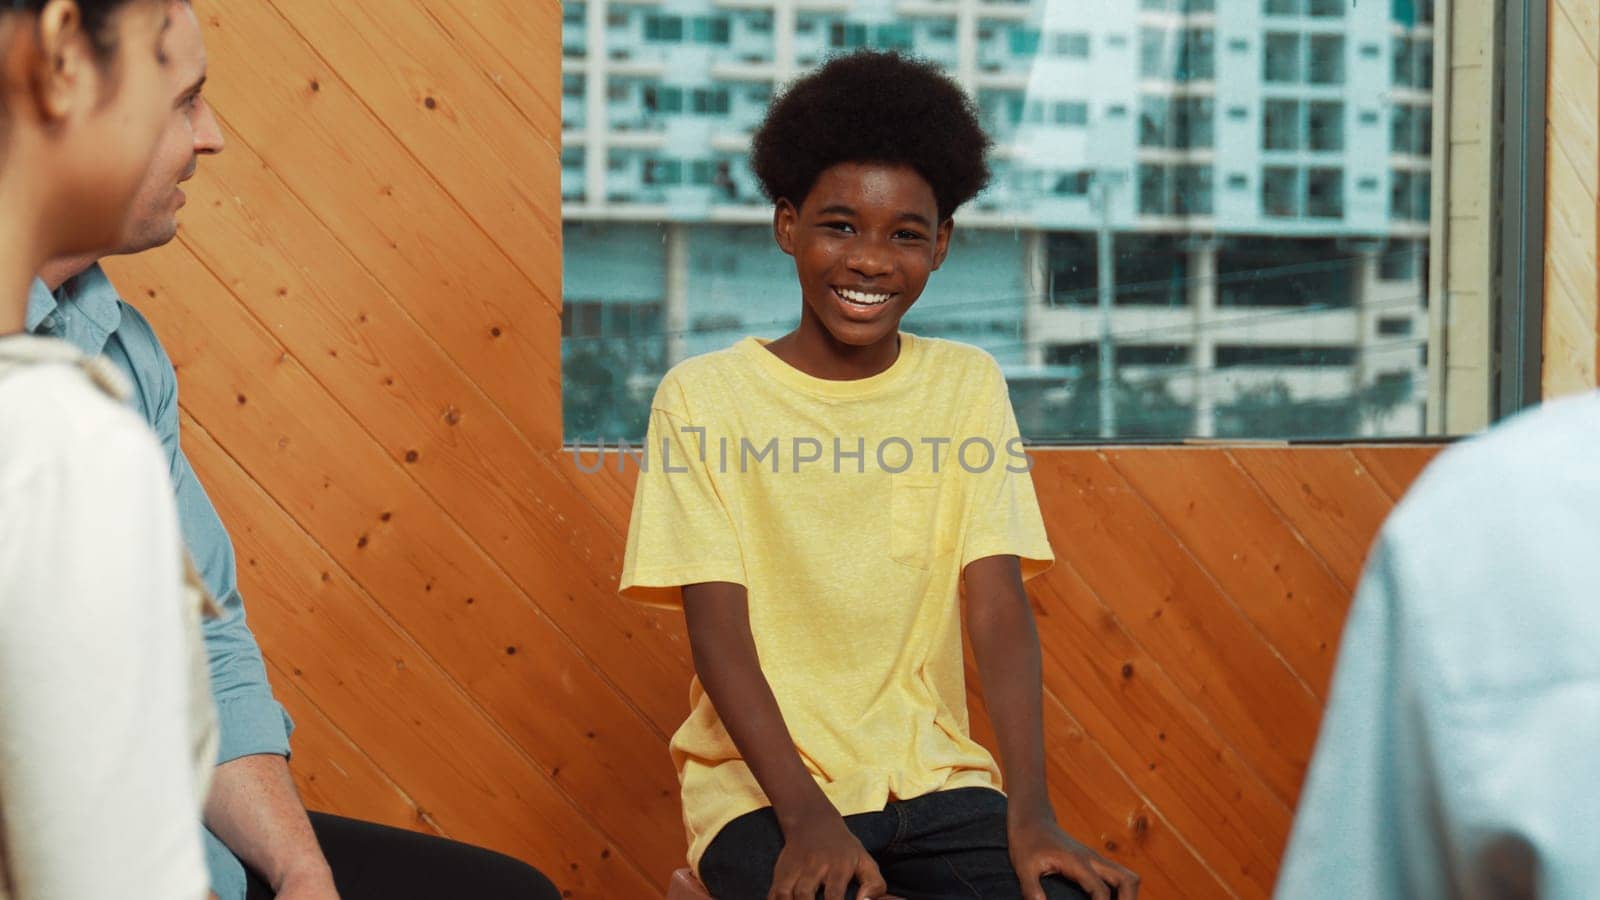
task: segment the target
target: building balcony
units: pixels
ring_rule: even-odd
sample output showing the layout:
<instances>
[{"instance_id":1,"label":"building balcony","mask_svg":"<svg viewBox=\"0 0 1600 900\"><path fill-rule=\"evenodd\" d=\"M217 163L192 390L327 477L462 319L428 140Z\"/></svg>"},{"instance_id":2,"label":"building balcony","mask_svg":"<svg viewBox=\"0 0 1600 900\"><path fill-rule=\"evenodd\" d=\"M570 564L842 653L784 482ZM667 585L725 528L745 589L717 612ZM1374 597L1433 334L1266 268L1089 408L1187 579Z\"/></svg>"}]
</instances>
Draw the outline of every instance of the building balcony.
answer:
<instances>
[{"instance_id":1,"label":"building balcony","mask_svg":"<svg viewBox=\"0 0 1600 900\"><path fill-rule=\"evenodd\" d=\"M773 82L777 79L776 65L772 60L759 62L733 61L717 61L712 64L711 71L713 79L720 82Z\"/></svg>"}]
</instances>

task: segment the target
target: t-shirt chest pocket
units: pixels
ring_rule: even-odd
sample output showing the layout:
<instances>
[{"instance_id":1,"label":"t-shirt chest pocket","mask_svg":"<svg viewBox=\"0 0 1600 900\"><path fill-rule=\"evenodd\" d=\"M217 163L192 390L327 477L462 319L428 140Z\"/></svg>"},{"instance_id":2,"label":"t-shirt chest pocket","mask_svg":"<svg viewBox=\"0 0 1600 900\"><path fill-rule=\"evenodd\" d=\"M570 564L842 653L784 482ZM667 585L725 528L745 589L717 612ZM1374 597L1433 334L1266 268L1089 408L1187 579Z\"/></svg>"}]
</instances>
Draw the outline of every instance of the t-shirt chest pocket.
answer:
<instances>
[{"instance_id":1,"label":"t-shirt chest pocket","mask_svg":"<svg viewBox=\"0 0 1600 900\"><path fill-rule=\"evenodd\" d=\"M941 516L941 478L931 475L901 474L890 477L890 557L895 562L918 569L926 569L935 558L948 550L953 541Z\"/></svg>"}]
</instances>

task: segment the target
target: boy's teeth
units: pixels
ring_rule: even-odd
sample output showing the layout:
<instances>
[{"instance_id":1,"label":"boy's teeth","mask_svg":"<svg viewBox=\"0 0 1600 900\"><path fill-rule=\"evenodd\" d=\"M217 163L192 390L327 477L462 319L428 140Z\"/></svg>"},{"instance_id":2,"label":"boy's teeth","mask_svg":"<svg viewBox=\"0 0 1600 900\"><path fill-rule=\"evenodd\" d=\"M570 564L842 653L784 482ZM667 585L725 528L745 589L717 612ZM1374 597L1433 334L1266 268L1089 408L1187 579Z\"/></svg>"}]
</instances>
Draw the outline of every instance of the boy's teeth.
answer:
<instances>
[{"instance_id":1,"label":"boy's teeth","mask_svg":"<svg viewBox=\"0 0 1600 900\"><path fill-rule=\"evenodd\" d=\"M838 293L843 297L851 302L868 305L876 305L887 301L893 295L889 294L872 294L849 290L839 289Z\"/></svg>"}]
</instances>

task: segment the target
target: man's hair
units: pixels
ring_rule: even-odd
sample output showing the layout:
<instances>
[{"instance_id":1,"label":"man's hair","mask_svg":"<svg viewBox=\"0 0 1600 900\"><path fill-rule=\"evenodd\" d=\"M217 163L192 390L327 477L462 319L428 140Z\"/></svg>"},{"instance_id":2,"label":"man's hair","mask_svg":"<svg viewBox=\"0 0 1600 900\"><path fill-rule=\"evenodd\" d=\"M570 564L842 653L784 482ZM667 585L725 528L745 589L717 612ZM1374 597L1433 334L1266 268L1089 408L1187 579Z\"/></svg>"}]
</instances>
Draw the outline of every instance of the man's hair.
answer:
<instances>
[{"instance_id":1,"label":"man's hair","mask_svg":"<svg viewBox=\"0 0 1600 900\"><path fill-rule=\"evenodd\" d=\"M111 22L115 14L123 7L139 0L75 0L82 19L83 31L89 39L96 56L103 61L113 56L117 50ZM12 10L36 14L42 12L49 0L3 0L0 4L0 16Z\"/></svg>"},{"instance_id":2,"label":"man's hair","mask_svg":"<svg viewBox=\"0 0 1600 900\"><path fill-rule=\"evenodd\" d=\"M932 186L941 222L985 187L990 177L986 156L991 142L979 123L976 111L968 95L933 63L896 54L869 50L836 57L818 70L795 81L773 103L753 139L752 167L769 199L801 206L823 170L844 162L870 162L909 166Z\"/></svg>"}]
</instances>

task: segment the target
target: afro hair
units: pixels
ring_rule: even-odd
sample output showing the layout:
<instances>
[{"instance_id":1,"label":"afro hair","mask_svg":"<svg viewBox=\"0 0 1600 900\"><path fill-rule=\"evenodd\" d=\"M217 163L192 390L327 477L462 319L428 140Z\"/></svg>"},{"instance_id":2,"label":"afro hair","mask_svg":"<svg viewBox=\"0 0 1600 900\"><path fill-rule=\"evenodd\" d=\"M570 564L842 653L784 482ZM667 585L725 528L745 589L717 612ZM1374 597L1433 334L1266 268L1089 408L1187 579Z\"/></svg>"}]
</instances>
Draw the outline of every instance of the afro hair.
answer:
<instances>
[{"instance_id":1,"label":"afro hair","mask_svg":"<svg viewBox=\"0 0 1600 900\"><path fill-rule=\"evenodd\" d=\"M991 177L986 157L991 141L980 126L974 105L964 91L933 63L888 52L865 50L833 58L818 70L795 81L774 102L753 138L752 167L769 199L801 205L823 170L845 162L872 162L909 166L932 186L941 221L983 189Z\"/></svg>"}]
</instances>

